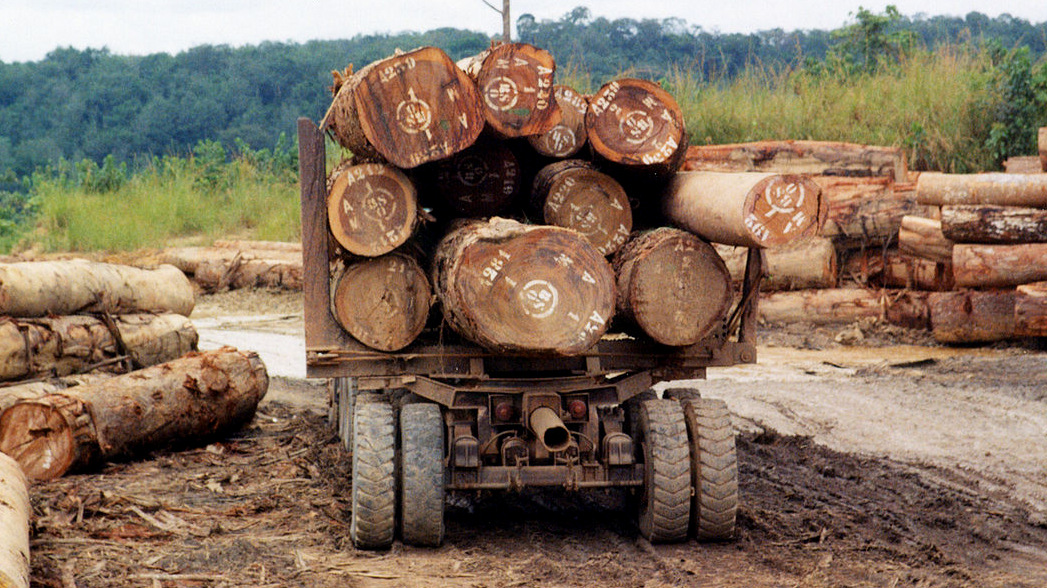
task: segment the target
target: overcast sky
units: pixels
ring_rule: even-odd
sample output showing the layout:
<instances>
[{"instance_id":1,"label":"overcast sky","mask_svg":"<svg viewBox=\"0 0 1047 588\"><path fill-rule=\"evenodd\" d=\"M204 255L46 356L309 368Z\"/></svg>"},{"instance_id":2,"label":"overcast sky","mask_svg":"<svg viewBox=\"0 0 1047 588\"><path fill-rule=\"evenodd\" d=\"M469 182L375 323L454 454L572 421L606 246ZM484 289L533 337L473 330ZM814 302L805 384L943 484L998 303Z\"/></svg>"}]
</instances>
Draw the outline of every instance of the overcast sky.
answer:
<instances>
[{"instance_id":1,"label":"overcast sky","mask_svg":"<svg viewBox=\"0 0 1047 588\"><path fill-rule=\"evenodd\" d=\"M348 38L358 34L421 31L442 27L453 27L495 34L501 32L501 17L479 0L191 0L0 0L0 62L37 61L57 47L94 48L108 47L112 53L141 55L158 52L176 53L200 44L227 44L236 46L261 42ZM512 0L511 21L527 12L539 19L558 19L578 5L588 6L594 17L643 19L677 17L710 31L747 32L770 29L833 29L845 24L860 5L877 13L892 3L905 15L964 15L974 10L994 17L1005 12L1035 23L1047 21L1047 0L893 0L733 0ZM502 0L488 0L500 7Z\"/></svg>"}]
</instances>

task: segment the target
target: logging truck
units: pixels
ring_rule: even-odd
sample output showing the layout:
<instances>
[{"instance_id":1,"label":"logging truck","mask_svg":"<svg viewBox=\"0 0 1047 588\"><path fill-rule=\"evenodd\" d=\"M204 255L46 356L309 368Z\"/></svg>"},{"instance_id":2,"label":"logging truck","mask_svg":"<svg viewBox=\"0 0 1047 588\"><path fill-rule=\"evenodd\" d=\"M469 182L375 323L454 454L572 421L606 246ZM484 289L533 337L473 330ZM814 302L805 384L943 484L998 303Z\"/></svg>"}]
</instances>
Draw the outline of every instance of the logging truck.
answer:
<instances>
[{"instance_id":1,"label":"logging truck","mask_svg":"<svg viewBox=\"0 0 1047 588\"><path fill-rule=\"evenodd\" d=\"M350 335L332 311L332 264L336 256L328 215L324 134L310 119L299 119L305 335L308 377L330 379L330 417L352 457L351 539L359 549L387 549L397 536L408 545L435 546L443 540L445 495L449 492L514 491L530 487L556 487L576 492L618 487L635 494L639 532L651 542L725 539L733 535L738 501L737 468L734 433L725 403L700 397L695 389L667 387L659 397L651 387L660 382L705 378L707 368L755 362L756 310L763 262L759 248L748 249L741 289L728 297L723 317L695 344L669 346L644 337L609 332L583 350L567 354L535 354L477 346L443 327L429 328L401 350L381 351Z\"/></svg>"}]
</instances>

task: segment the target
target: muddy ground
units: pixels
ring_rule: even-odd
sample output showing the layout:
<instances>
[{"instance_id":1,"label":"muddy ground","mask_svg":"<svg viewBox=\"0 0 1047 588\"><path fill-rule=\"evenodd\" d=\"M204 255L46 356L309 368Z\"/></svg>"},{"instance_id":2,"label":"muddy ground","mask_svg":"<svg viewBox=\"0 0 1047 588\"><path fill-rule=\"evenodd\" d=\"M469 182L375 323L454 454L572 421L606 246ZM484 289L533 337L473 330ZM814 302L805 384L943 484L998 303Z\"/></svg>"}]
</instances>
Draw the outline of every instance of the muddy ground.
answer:
<instances>
[{"instance_id":1,"label":"muddy ground","mask_svg":"<svg viewBox=\"0 0 1047 588\"><path fill-rule=\"evenodd\" d=\"M723 544L651 545L638 537L621 492L579 496L551 491L450 497L447 538L442 549L417 549L396 544L389 552L358 552L348 540L349 459L326 423L326 386L302 378L301 295L242 291L203 298L193 316L204 347L256 341L273 377L268 395L251 425L229 437L191 449L170 450L33 487L32 585L63 588L104 586L185 587L601 586L608 587L717 586L765 587L906 586L1047 586L1047 353L1036 342L981 348L938 348L923 335L868 323L838 328L764 326L759 365L710 370L708 381L696 383L705 395L726 399L737 423L742 498L737 539Z\"/></svg>"}]
</instances>

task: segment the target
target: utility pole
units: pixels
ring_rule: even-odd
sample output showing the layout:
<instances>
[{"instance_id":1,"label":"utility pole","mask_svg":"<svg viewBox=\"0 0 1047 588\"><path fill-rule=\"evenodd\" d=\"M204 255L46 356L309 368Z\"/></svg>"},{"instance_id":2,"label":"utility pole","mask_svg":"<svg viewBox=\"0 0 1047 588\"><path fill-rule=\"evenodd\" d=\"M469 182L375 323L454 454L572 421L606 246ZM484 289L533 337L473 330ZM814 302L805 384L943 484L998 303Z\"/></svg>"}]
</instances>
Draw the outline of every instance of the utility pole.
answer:
<instances>
[{"instance_id":1,"label":"utility pole","mask_svg":"<svg viewBox=\"0 0 1047 588\"><path fill-rule=\"evenodd\" d=\"M511 41L510 9L510 0L503 0L501 10L487 0L482 0L486 5L496 12L502 15L503 23L503 40L507 43Z\"/></svg>"}]
</instances>

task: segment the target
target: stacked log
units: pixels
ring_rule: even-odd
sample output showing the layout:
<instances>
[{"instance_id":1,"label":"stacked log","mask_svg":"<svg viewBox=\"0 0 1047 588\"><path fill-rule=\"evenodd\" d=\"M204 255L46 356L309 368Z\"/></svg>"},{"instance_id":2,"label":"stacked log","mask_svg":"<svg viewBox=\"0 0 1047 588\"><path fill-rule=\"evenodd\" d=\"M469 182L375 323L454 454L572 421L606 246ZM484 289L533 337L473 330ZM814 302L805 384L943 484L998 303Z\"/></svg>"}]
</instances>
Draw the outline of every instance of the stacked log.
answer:
<instances>
[{"instance_id":1,"label":"stacked log","mask_svg":"<svg viewBox=\"0 0 1047 588\"><path fill-rule=\"evenodd\" d=\"M51 480L71 470L86 468L106 460L124 459L149 451L170 446L205 443L219 434L237 428L251 419L268 386L268 378L264 365L254 353L226 349L188 354L178 359L128 374L18 400L0 414L0 451L14 458L30 480Z\"/></svg>"},{"instance_id":2,"label":"stacked log","mask_svg":"<svg viewBox=\"0 0 1047 588\"><path fill-rule=\"evenodd\" d=\"M29 549L31 505L28 493L26 477L17 462L0 452L0 586L7 588L30 588L30 554Z\"/></svg>"},{"instance_id":3,"label":"stacked log","mask_svg":"<svg viewBox=\"0 0 1047 588\"><path fill-rule=\"evenodd\" d=\"M553 89L553 95L561 113L561 121L545 132L528 137L528 141L538 154L550 158L560 159L572 157L579 153L587 143L587 134L585 124L585 117L588 110L588 100L568 85L555 85Z\"/></svg>"},{"instance_id":4,"label":"stacked log","mask_svg":"<svg viewBox=\"0 0 1047 588\"><path fill-rule=\"evenodd\" d=\"M908 182L908 170L904 152L898 148L869 146L849 143L816 141L761 141L752 143L694 146L689 148L684 169L696 171L745 172L769 172L851 177L886 177L900 183Z\"/></svg>"},{"instance_id":5,"label":"stacked log","mask_svg":"<svg viewBox=\"0 0 1047 588\"><path fill-rule=\"evenodd\" d=\"M201 291L209 293L227 289L254 288L270 288L294 290L302 290L303 279L301 243L223 240L206 247L180 247L164 249L160 254L160 261L178 267Z\"/></svg>"},{"instance_id":6,"label":"stacked log","mask_svg":"<svg viewBox=\"0 0 1047 588\"><path fill-rule=\"evenodd\" d=\"M1041 171L1047 172L1047 127L1041 127L1038 132L1038 149L1041 166Z\"/></svg>"}]
</instances>

